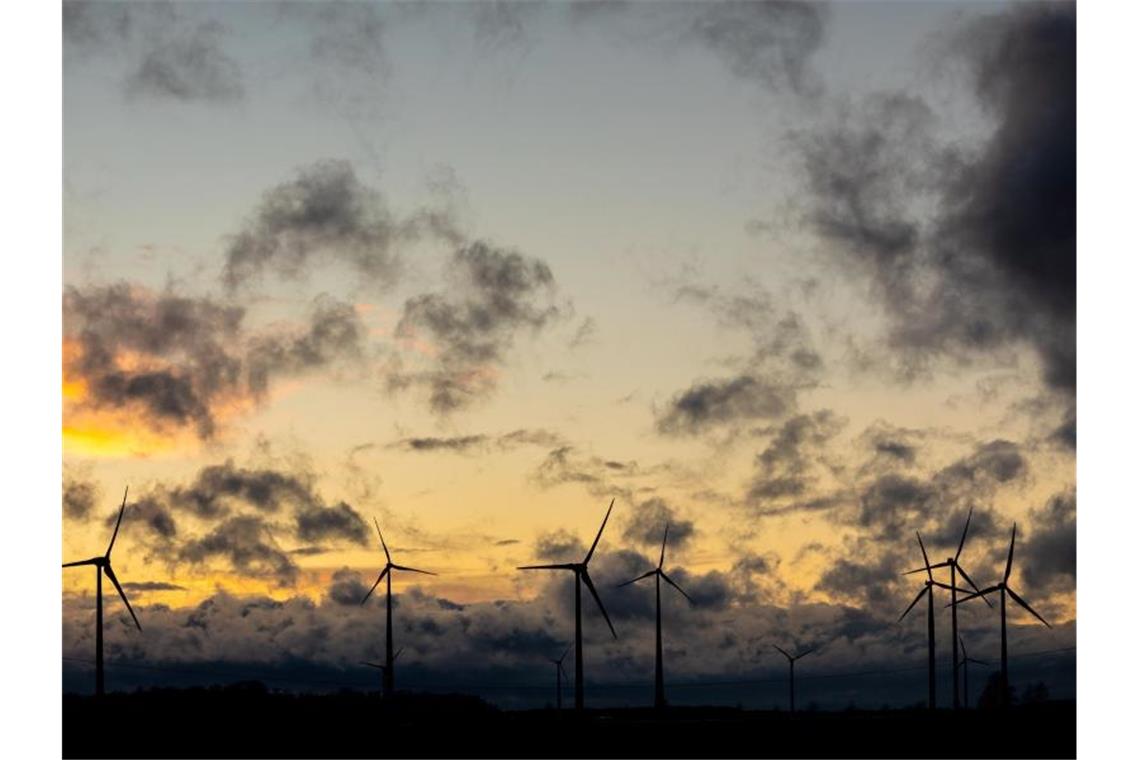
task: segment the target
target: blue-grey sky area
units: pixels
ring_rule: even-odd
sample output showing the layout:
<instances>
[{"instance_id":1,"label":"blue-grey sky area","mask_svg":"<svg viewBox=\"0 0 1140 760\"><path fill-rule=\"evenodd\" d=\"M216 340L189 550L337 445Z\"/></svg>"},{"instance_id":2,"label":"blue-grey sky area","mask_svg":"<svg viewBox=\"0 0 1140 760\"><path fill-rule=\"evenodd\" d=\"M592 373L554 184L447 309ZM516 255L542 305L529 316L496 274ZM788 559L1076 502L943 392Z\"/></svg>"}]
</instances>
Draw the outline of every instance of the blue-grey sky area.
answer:
<instances>
[{"instance_id":1,"label":"blue-grey sky area","mask_svg":"<svg viewBox=\"0 0 1140 760\"><path fill-rule=\"evenodd\" d=\"M573 630L568 580L515 572L516 565L569 559L588 546L610 499L617 500L592 570L619 634L615 641L592 607L586 617L586 678L610 685L596 699L618 704L654 673L651 590L613 587L653 566L666 522L671 526L668 567L697 603L669 600L665 645L675 701L768 704L782 693L782 663L771 644L821 647L804 676L874 671L870 681L805 684L805 705L912 704L923 698L924 621L898 617L919 587L901 572L921 563L916 530L939 561L952 553L973 510L963 562L982 585L1000 577L1015 522L1018 545L1011 582L1053 626L1011 612L1011 664L1022 685L1041 680L1059 697L1075 693L1075 15L1072 4L1015 2L305 3L65 2L63 15L64 199L64 557L85 557L104 543L125 485L131 488L115 564L145 628L140 634L114 601L107 631L110 688L255 673L293 688L368 684L357 663L383 651L383 606L358 606L379 567L373 517L406 561L440 576L396 579L396 635L407 685L433 686L447 673L462 682L541 683ZM86 689L93 644L94 594L86 575L64 571L64 690ZM996 662L998 618L976 601L961 608L964 635L973 656ZM524 690L489 698L515 706L547 699ZM949 616L939 616L939 657L949 662Z\"/></svg>"}]
</instances>

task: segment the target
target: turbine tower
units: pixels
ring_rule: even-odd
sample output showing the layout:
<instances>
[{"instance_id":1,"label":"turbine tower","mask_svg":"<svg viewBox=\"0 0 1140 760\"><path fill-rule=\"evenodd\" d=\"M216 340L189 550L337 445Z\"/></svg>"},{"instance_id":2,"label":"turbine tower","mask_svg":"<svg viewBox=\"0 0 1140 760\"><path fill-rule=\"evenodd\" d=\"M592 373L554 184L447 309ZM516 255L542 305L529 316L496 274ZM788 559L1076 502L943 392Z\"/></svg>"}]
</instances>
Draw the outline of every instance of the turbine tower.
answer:
<instances>
[{"instance_id":1,"label":"turbine tower","mask_svg":"<svg viewBox=\"0 0 1140 760\"><path fill-rule=\"evenodd\" d=\"M664 573L663 567L668 531L668 524L666 524L659 562L656 568L618 586L628 585L650 577L654 577L656 586L656 650L655 673L655 694L654 703L656 708L660 709L665 707L666 702L665 697L663 675L662 633L661 614L661 581L663 580L674 587L692 604L695 604L685 591Z\"/></svg>"},{"instance_id":2,"label":"turbine tower","mask_svg":"<svg viewBox=\"0 0 1140 760\"><path fill-rule=\"evenodd\" d=\"M935 637L933 586L947 589L952 589L948 585L934 580L931 566L920 535L916 530L916 536L922 552L924 563L924 570L928 576L923 588L916 596L899 618L899 624L921 599L925 594L927 598L928 670L928 707L933 711L936 707Z\"/></svg>"},{"instance_id":3,"label":"turbine tower","mask_svg":"<svg viewBox=\"0 0 1140 760\"><path fill-rule=\"evenodd\" d=\"M614 638L617 638L616 633L605 609L588 573L588 564L597 546L613 506L614 500L612 500L595 539L583 561L579 563L567 563L527 566L516 568L522 570L568 570L575 574L575 708L578 712L584 709L581 606L581 588L583 581L593 597L608 625Z\"/></svg>"},{"instance_id":4,"label":"turbine tower","mask_svg":"<svg viewBox=\"0 0 1140 760\"><path fill-rule=\"evenodd\" d=\"M141 626L113 570L111 563L111 554L125 510L128 488L124 492L123 500L112 537L105 554L89 559L62 564L64 568L86 565L96 566L96 682L95 691L97 698L104 695L103 610L102 580L104 573L111 580L137 627L141 632Z\"/></svg>"},{"instance_id":5,"label":"turbine tower","mask_svg":"<svg viewBox=\"0 0 1140 760\"><path fill-rule=\"evenodd\" d=\"M986 662L969 657L963 640L959 638L959 642L961 646L963 657L959 664L962 670L963 680L963 695L966 708L969 709L968 672L968 664L972 662L981 665L988 665Z\"/></svg>"},{"instance_id":6,"label":"turbine tower","mask_svg":"<svg viewBox=\"0 0 1140 760\"><path fill-rule=\"evenodd\" d=\"M563 662L570 649L569 646L558 659L548 658L549 662L555 665L556 671L556 709L560 711L562 708L562 677L565 673Z\"/></svg>"},{"instance_id":7,"label":"turbine tower","mask_svg":"<svg viewBox=\"0 0 1140 760\"><path fill-rule=\"evenodd\" d=\"M790 713L794 714L795 710L794 669L795 662L799 659L814 651L815 647L809 648L793 656L778 646L772 645L789 660L789 697Z\"/></svg>"},{"instance_id":8,"label":"turbine tower","mask_svg":"<svg viewBox=\"0 0 1140 760\"><path fill-rule=\"evenodd\" d=\"M963 549L972 516L973 509L971 506L957 550L954 556L942 562L930 566L932 570L945 567L950 569L951 619L953 650L952 662L953 688L953 703L954 709L958 709L960 705L959 686L957 673L959 668L959 655L958 644L961 638L958 634L957 611L956 603L958 589L956 576L960 573L963 577L975 591L979 589L958 561ZM918 568L903 575L923 572L926 568ZM986 600L988 606L990 601Z\"/></svg>"},{"instance_id":9,"label":"turbine tower","mask_svg":"<svg viewBox=\"0 0 1140 760\"><path fill-rule=\"evenodd\" d=\"M1008 706L1009 683L1008 679L1007 648L1006 599L1007 595L1049 628L1052 626L1039 614L1008 585L1009 578L1011 574L1016 534L1016 524L1014 524L1011 534L1011 539L1005 571L1001 582L957 600L954 604L960 604L975 598L983 597L996 591L1000 593L1001 643L1001 702L1004 706Z\"/></svg>"},{"instance_id":10,"label":"turbine tower","mask_svg":"<svg viewBox=\"0 0 1140 760\"><path fill-rule=\"evenodd\" d=\"M396 564L392 562L390 554L382 535L378 523L374 517L374 521L386 559L386 563L374 584L362 600L361 606L367 601L381 581L387 578L386 591L386 654L383 675L383 694L385 698L390 698L394 691L394 667L392 613L392 598L391 589L392 571L397 570L432 575L436 573Z\"/></svg>"}]
</instances>

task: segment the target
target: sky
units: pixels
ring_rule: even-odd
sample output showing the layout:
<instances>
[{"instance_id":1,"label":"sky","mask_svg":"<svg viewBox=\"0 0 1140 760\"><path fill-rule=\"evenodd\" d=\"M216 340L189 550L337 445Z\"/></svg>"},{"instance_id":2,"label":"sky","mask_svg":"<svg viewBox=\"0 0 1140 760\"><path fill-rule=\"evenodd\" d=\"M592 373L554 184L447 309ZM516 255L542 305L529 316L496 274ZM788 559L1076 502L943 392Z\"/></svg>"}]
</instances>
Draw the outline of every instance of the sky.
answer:
<instances>
[{"instance_id":1,"label":"sky","mask_svg":"<svg viewBox=\"0 0 1140 760\"><path fill-rule=\"evenodd\" d=\"M667 676L686 682L780 671L778 646L820 646L812 667L835 673L922 663L926 642L921 614L895 622L922 584L900 573L922 565L916 530L937 562L953 554L972 508L963 564L982 586L1000 579L1014 522L1018 526L1012 584L1054 627L1048 630L1020 609L1011 613L1011 653L1068 650L1076 640L1075 10L1066 3L219 3L65 3L63 18L63 558L103 553L126 487L130 488L114 566L144 626L140 635L118 601L108 601L107 658L164 673L269 672L359 683L359 663L383 652L383 606L358 605L383 563L373 522L378 522L396 560L440 575L396 575L396 637L410 681L539 680L573 634L570 579L515 571L516 565L581 558L613 499L614 508L590 568L619 636L586 604L587 679L648 683L653 671L653 589L615 586L653 567L668 523L667 571L694 599L665 595ZM92 578L63 571L64 689L88 689L95 605ZM975 601L962 608L961 627L972 656L996 660L997 616ZM818 699L915 702L926 696L920 683ZM1073 687L1072 659L1042 675L1059 694ZM939 658L949 659L949 616L942 616ZM144 671L110 671L123 685Z\"/></svg>"}]
</instances>

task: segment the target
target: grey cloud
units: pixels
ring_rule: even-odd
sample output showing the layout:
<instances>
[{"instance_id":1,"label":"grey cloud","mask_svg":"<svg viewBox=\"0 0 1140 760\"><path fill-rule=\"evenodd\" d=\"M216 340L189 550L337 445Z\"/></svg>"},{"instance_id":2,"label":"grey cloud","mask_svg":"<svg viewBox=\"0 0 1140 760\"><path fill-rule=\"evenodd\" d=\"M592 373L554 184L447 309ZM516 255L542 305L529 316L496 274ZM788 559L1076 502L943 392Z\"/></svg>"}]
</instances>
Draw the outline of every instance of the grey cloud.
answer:
<instances>
[{"instance_id":1,"label":"grey cloud","mask_svg":"<svg viewBox=\"0 0 1140 760\"><path fill-rule=\"evenodd\" d=\"M746 375L729 379L704 381L693 385L670 400L666 410L657 420L657 431L670 435L695 435L722 424L759 418L779 418L795 407L795 393L786 387L770 384L762 378Z\"/></svg>"},{"instance_id":2,"label":"grey cloud","mask_svg":"<svg viewBox=\"0 0 1140 760\"><path fill-rule=\"evenodd\" d=\"M154 430L192 427L200 438L210 438L215 434L217 407L231 401L261 399L276 376L294 376L341 359L358 356L364 331L352 307L321 296L314 301L308 324L257 332L245 326L245 308L206 297L184 296L171 287L160 293L152 293L124 282L107 286L67 287L64 294L64 335L78 348L64 357L67 375L85 382L86 394L81 403L97 408L132 411ZM145 361L124 367L124 355L139 354Z\"/></svg>"},{"instance_id":3,"label":"grey cloud","mask_svg":"<svg viewBox=\"0 0 1140 760\"><path fill-rule=\"evenodd\" d=\"M90 516L94 508L99 492L96 483L72 477L66 477L63 485L62 502L64 518L82 520Z\"/></svg>"},{"instance_id":4,"label":"grey cloud","mask_svg":"<svg viewBox=\"0 0 1140 760\"><path fill-rule=\"evenodd\" d=\"M830 410L823 409L810 414L795 415L778 427L757 432L773 435L770 443L755 459L756 474L749 489L748 499L755 502L802 496L818 482L822 454L826 446L842 429L847 422Z\"/></svg>"},{"instance_id":5,"label":"grey cloud","mask_svg":"<svg viewBox=\"0 0 1140 760\"><path fill-rule=\"evenodd\" d=\"M127 80L127 93L135 97L165 98L183 101L229 102L243 99L245 92L242 73L238 63L221 47L225 28L217 22L206 22L198 25L191 31L152 40L148 50Z\"/></svg>"},{"instance_id":6,"label":"grey cloud","mask_svg":"<svg viewBox=\"0 0 1140 760\"><path fill-rule=\"evenodd\" d=\"M841 598L858 603L867 603L877 607L887 607L898 602L895 586L900 573L904 570L899 556L891 554L883 554L870 561L854 561L843 558L833 561L816 584L817 589Z\"/></svg>"},{"instance_id":7,"label":"grey cloud","mask_svg":"<svg viewBox=\"0 0 1140 760\"><path fill-rule=\"evenodd\" d=\"M554 287L554 276L544 261L478 241L455 250L450 263L450 272L455 279L450 292L424 294L407 300L396 331L398 336L407 339L424 336L438 352L424 371L405 371L400 365L394 366L388 383L393 390L413 385L427 386L431 409L438 414L447 414L465 408L491 394L498 384L494 374L502 364L518 333L526 328L536 333L563 314L559 307L550 302Z\"/></svg>"},{"instance_id":8,"label":"grey cloud","mask_svg":"<svg viewBox=\"0 0 1140 760\"><path fill-rule=\"evenodd\" d=\"M555 433L542 429L520 429L498 435L476 434L448 437L409 437L388 444L388 448L397 448L414 452L433 452L438 451L460 453L466 453L474 451L487 451L492 449L509 450L522 445L530 445L544 447L557 446L562 443L561 437Z\"/></svg>"},{"instance_id":9,"label":"grey cloud","mask_svg":"<svg viewBox=\"0 0 1140 760\"><path fill-rule=\"evenodd\" d=\"M760 82L777 91L789 89L798 94L808 94L818 90L819 84L809 67L810 59L823 43L828 16L827 8L819 2L724 2L687 4L677 7L695 15L683 38L697 41L706 46L720 58L736 76Z\"/></svg>"},{"instance_id":10,"label":"grey cloud","mask_svg":"<svg viewBox=\"0 0 1140 760\"><path fill-rule=\"evenodd\" d=\"M162 499L151 494L129 502L123 514L123 530L134 524L143 527L148 534L164 546L179 533L177 524L168 506ZM108 528L112 528L117 520L118 509L106 516L105 523Z\"/></svg>"},{"instance_id":11,"label":"grey cloud","mask_svg":"<svg viewBox=\"0 0 1140 760\"><path fill-rule=\"evenodd\" d=\"M660 546L664 534L665 526L668 525L668 540L669 548L681 548L688 544L694 533L693 521L680 518L676 510L660 497L652 497L635 505L625 519L625 525L622 535L628 541L641 545Z\"/></svg>"},{"instance_id":12,"label":"grey cloud","mask_svg":"<svg viewBox=\"0 0 1140 760\"><path fill-rule=\"evenodd\" d=\"M1029 587L1045 588L1060 585L1070 588L1075 587L1077 566L1076 515L1076 495L1074 488L1051 496L1044 506L1030 513L1030 531L1021 553L1020 573Z\"/></svg>"},{"instance_id":13,"label":"grey cloud","mask_svg":"<svg viewBox=\"0 0 1140 760\"><path fill-rule=\"evenodd\" d=\"M296 534L299 539L306 541L344 540L359 544L365 544L369 535L366 523L358 512L345 502L340 502L335 505L323 507L309 506L298 511L296 515Z\"/></svg>"},{"instance_id":14,"label":"grey cloud","mask_svg":"<svg viewBox=\"0 0 1140 760\"><path fill-rule=\"evenodd\" d=\"M416 239L425 229L414 219L398 219L390 211L379 193L360 182L351 164L342 160L322 160L299 169L294 178L266 191L254 214L228 245L223 277L227 286L235 288L260 276L268 269L283 277L296 279L306 274L316 260L346 263L367 281L382 285L392 284L400 273L398 245Z\"/></svg>"},{"instance_id":15,"label":"grey cloud","mask_svg":"<svg viewBox=\"0 0 1140 760\"><path fill-rule=\"evenodd\" d=\"M371 584L365 583L358 572L346 567L338 570L333 574L332 582L326 593L326 597L335 604L354 607L360 605L361 600L365 598Z\"/></svg>"},{"instance_id":16,"label":"grey cloud","mask_svg":"<svg viewBox=\"0 0 1140 760\"><path fill-rule=\"evenodd\" d=\"M268 527L262 519L255 515L239 515L225 520L205 536L186 541L179 549L179 557L183 560L195 564L205 563L213 559L222 559L233 569L244 574L272 577L282 586L294 583L298 573L298 568L287 552L280 549L270 534Z\"/></svg>"},{"instance_id":17,"label":"grey cloud","mask_svg":"<svg viewBox=\"0 0 1140 760\"><path fill-rule=\"evenodd\" d=\"M166 582L154 581L147 581L145 582L124 582L122 585L125 591L135 593L161 592L164 591L183 591L187 589L183 586Z\"/></svg>"},{"instance_id":18,"label":"grey cloud","mask_svg":"<svg viewBox=\"0 0 1140 760\"><path fill-rule=\"evenodd\" d=\"M941 356L964 362L989 351L1021 343L1034 347L1044 363L1044 382L1069 395L1075 386L1075 10L1064 4L1023 4L1007 12L979 17L956 38L953 54L968 65L977 102L998 124L977 152L941 143L935 135L936 115L925 101L902 92L868 98L856 108L843 111L830 125L796 135L808 191L808 220L821 237L835 244L836 257L845 268L854 260L868 272L891 319L888 341L906 367L922 369Z\"/></svg>"},{"instance_id":19,"label":"grey cloud","mask_svg":"<svg viewBox=\"0 0 1140 760\"><path fill-rule=\"evenodd\" d=\"M579 538L564 530L560 530L542 535L535 541L534 555L541 559L555 562L568 561L578 562L585 556L587 549Z\"/></svg>"},{"instance_id":20,"label":"grey cloud","mask_svg":"<svg viewBox=\"0 0 1140 760\"><path fill-rule=\"evenodd\" d=\"M190 512L200 517L215 517L227 515L237 504L247 504L262 512L276 513L284 506L292 506L300 510L318 506L319 500L313 491L309 478L265 468L250 469L236 466L231 459L221 464L206 466L199 470L193 482L187 486L175 486L166 491L167 500L172 507Z\"/></svg>"}]
</instances>

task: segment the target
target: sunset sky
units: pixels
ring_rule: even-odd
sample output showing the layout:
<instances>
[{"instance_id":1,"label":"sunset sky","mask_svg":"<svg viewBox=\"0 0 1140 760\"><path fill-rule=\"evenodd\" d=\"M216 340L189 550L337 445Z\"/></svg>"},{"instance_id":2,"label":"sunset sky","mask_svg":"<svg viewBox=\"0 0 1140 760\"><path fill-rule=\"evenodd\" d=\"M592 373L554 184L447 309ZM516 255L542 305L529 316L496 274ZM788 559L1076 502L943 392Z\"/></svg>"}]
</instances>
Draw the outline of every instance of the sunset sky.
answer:
<instances>
[{"instance_id":1,"label":"sunset sky","mask_svg":"<svg viewBox=\"0 0 1140 760\"><path fill-rule=\"evenodd\" d=\"M142 663L350 669L383 651L382 605L357 605L383 563L372 521L378 519L396 561L438 572L438 577L397 575L397 646L406 646L407 673L541 673L573 633L570 579L516 572L515 565L581 558L612 499L616 504L591 569L620 638L587 609L587 679L645 681L653 672L652 588L613 588L654 565L666 521L671 527L666 569L697 601L667 600L668 676L692 678L780 668L770 644L821 645L815 668L921 661L926 637L920 614L894 624L921 584L901 572L921 565L916 529L937 561L953 554L969 509L975 510L962 562L981 585L999 580L1014 521L1019 532L1012 585L1054 625L1051 631L1013 610L1011 652L1075 647L1076 563L1075 10L1063 3L334 4L66 2L63 10L63 558L76 560L104 552L125 487L131 488L114 564L145 629L134 632L119 601L108 601L107 658ZM63 656L93 657L93 578L64 570ZM997 618L981 604L963 607L962 625L973 656L996 657ZM90 671L75 667L64 684L87 689ZM939 653L949 658L947 615Z\"/></svg>"}]
</instances>

